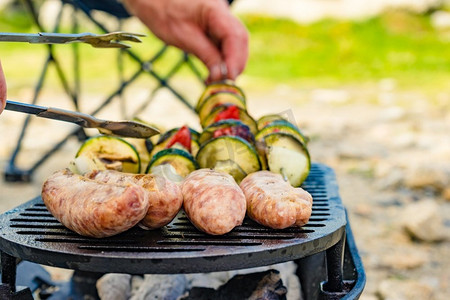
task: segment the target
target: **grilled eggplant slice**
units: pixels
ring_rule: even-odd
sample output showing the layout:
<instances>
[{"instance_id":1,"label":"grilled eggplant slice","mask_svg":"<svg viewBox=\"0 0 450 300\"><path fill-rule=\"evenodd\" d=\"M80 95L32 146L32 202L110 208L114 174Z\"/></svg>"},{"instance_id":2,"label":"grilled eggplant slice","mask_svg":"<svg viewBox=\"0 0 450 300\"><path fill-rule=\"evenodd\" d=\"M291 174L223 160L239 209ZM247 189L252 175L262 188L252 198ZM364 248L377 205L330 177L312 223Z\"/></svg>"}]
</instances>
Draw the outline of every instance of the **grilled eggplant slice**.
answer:
<instances>
[{"instance_id":1,"label":"grilled eggplant slice","mask_svg":"<svg viewBox=\"0 0 450 300\"><path fill-rule=\"evenodd\" d=\"M175 169L177 174L183 177L187 176L191 172L199 168L198 164L192 155L186 151L180 149L174 148L168 148L160 151L153 156L146 170L146 173L152 173L152 170L156 167L165 164L170 164Z\"/></svg>"},{"instance_id":2,"label":"grilled eggplant slice","mask_svg":"<svg viewBox=\"0 0 450 300\"><path fill-rule=\"evenodd\" d=\"M219 115L225 112L231 108L235 108L237 111L237 118L229 118L232 119L236 119L247 125L250 129L253 134L257 134L257 127L256 122L248 113L245 109L232 105L226 104L222 105L217 105L211 112L204 120L201 124L203 128L205 128L219 121L227 119Z\"/></svg>"},{"instance_id":3,"label":"grilled eggplant slice","mask_svg":"<svg viewBox=\"0 0 450 300\"><path fill-rule=\"evenodd\" d=\"M253 144L255 139L248 126L239 120L227 119L229 120L222 120L212 124L204 129L199 138L199 144L202 145L206 142L213 138L225 135L238 136L244 139Z\"/></svg>"},{"instance_id":4,"label":"grilled eggplant slice","mask_svg":"<svg viewBox=\"0 0 450 300\"><path fill-rule=\"evenodd\" d=\"M76 155L76 158L82 156L92 159L96 164L100 163L104 165L106 169L110 169L130 173L139 173L141 169L141 161L138 152L134 146L125 140L121 138L109 136L98 136L89 139L84 142L79 149Z\"/></svg>"}]
</instances>

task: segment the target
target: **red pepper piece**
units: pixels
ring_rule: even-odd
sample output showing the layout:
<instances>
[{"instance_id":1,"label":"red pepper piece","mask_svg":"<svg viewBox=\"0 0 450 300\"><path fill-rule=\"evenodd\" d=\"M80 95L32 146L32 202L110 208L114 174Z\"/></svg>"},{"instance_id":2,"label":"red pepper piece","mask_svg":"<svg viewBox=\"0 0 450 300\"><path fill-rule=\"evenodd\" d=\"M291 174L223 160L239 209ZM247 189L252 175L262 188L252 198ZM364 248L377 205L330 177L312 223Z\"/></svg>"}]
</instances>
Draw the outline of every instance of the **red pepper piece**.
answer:
<instances>
[{"instance_id":1,"label":"red pepper piece","mask_svg":"<svg viewBox=\"0 0 450 300\"><path fill-rule=\"evenodd\" d=\"M171 138L167 144L166 145L166 149L170 148L177 143L181 144L184 148L188 149L189 153L191 150L191 134L189 129L186 125L182 127L171 137Z\"/></svg>"},{"instance_id":2,"label":"red pepper piece","mask_svg":"<svg viewBox=\"0 0 450 300\"><path fill-rule=\"evenodd\" d=\"M239 120L240 118L239 113L239 109L238 107L234 105L229 105L225 110L221 112L215 117L214 122L227 119L234 119Z\"/></svg>"}]
</instances>

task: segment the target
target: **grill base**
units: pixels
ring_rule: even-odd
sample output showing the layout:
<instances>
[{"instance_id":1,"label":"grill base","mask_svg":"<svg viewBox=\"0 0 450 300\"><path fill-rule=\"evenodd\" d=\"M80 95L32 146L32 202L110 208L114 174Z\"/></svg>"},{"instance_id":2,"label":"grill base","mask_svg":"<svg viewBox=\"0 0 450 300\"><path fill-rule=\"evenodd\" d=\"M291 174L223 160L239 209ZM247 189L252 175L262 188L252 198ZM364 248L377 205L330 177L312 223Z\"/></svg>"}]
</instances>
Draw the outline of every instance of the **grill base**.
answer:
<instances>
[{"instance_id":1,"label":"grill base","mask_svg":"<svg viewBox=\"0 0 450 300\"><path fill-rule=\"evenodd\" d=\"M328 290L327 258L328 252L324 251L295 261L298 266L297 275L301 282L303 295L305 300L344 299L358 299L363 291L366 279L364 269L355 244L349 223L347 223L346 230L343 264L342 268L343 286L342 290L332 292ZM53 300L63 299L84 300L88 296L92 299L98 299L95 283L102 273L87 272L75 271L73 276L69 282L56 282L52 281L49 274L38 264L22 261L17 268L16 292L12 292L9 284L4 283L0 285L0 299L23 300L33 300L31 292L40 289L39 295L42 299ZM6 268L2 270L10 274L16 271L15 263ZM14 262L17 260L13 258Z\"/></svg>"},{"instance_id":2,"label":"grill base","mask_svg":"<svg viewBox=\"0 0 450 300\"><path fill-rule=\"evenodd\" d=\"M248 219L240 226L224 236L211 236L198 231L181 212L173 222L159 230L147 231L137 227L114 237L98 239L83 237L67 229L50 214L39 197L0 216L0 249L2 253L2 267L8 269L2 278L3 283L15 286L14 276L6 275L15 273L15 258L51 266L72 269L82 272L107 273L152 274L204 273L249 268L268 265L289 261L298 261L301 266L306 266L312 262L323 265L324 277L315 279L308 283L309 278L315 278L316 268L305 268L310 275L299 274L300 280L320 291L320 282L327 280L327 284L322 288L332 293L344 291L342 264L347 224L346 213L339 195L336 179L332 170L324 165L315 163L303 187L313 195L313 212L309 223L300 228L289 228L282 230L275 230L264 227ZM324 256L317 261L307 257L315 257L316 254ZM6 267L5 262L14 265L14 269ZM322 264L326 255L326 265Z\"/></svg>"}]
</instances>

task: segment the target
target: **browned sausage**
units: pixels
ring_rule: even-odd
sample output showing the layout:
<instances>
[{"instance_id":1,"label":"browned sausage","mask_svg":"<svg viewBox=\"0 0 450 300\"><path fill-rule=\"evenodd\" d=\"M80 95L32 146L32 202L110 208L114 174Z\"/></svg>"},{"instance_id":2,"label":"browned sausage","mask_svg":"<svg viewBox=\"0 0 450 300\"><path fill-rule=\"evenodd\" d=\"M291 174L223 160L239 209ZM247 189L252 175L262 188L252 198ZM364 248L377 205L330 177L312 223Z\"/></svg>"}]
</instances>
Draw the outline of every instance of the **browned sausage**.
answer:
<instances>
[{"instance_id":1,"label":"browned sausage","mask_svg":"<svg viewBox=\"0 0 450 300\"><path fill-rule=\"evenodd\" d=\"M144 188L149 200L149 207L146 215L140 224L144 229L154 229L162 227L171 222L180 210L183 202L183 196L180 187L175 183L161 176L152 174L137 174L125 173L109 170L103 171L94 171L87 174L85 176L94 180L106 183L114 183L123 184L134 183Z\"/></svg>"},{"instance_id":2,"label":"browned sausage","mask_svg":"<svg viewBox=\"0 0 450 300\"><path fill-rule=\"evenodd\" d=\"M259 171L246 176L240 184L240 186L244 193L247 201L247 213L250 218L262 225L276 229L281 229L293 226L301 226L307 223L312 213L312 196L306 191L301 188L294 188L288 182L284 181L281 175L266 171Z\"/></svg>"},{"instance_id":3,"label":"browned sausage","mask_svg":"<svg viewBox=\"0 0 450 300\"><path fill-rule=\"evenodd\" d=\"M246 206L246 202L244 194L232 177L226 173L222 173L208 169L201 169L193 172L188 175L183 182L182 187L182 191L184 198L184 209L189 219L198 229L212 235L221 235L229 232L236 226L241 225L245 216Z\"/></svg>"},{"instance_id":4,"label":"browned sausage","mask_svg":"<svg viewBox=\"0 0 450 300\"><path fill-rule=\"evenodd\" d=\"M145 192L143 188L134 184L118 185L120 184L107 184L98 182L73 173L66 169L57 172L50 176L45 182L42 189L42 198L45 204L54 217L67 227L81 235L93 237L105 237L114 235L125 231L139 223L145 215L148 209L149 203Z\"/></svg>"}]
</instances>

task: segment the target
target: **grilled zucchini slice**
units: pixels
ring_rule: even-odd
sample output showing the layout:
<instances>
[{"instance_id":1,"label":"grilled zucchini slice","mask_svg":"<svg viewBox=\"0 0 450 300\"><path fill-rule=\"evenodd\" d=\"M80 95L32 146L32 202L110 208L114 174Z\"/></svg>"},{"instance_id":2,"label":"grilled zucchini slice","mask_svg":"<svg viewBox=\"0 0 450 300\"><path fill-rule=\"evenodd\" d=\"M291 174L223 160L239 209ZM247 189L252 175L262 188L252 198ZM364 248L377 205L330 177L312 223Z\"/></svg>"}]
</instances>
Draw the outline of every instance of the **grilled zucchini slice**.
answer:
<instances>
[{"instance_id":1,"label":"grilled zucchini slice","mask_svg":"<svg viewBox=\"0 0 450 300\"><path fill-rule=\"evenodd\" d=\"M138 152L141 163L141 166L140 170L145 170L150 160L150 153L148 150L151 142L150 139L129 138L124 138L124 140L125 140L135 147L136 151Z\"/></svg>"},{"instance_id":2,"label":"grilled zucchini slice","mask_svg":"<svg viewBox=\"0 0 450 300\"><path fill-rule=\"evenodd\" d=\"M276 114L270 114L260 117L257 121L257 126L258 130L259 130L263 129L266 125L276 120L286 120L283 116Z\"/></svg>"},{"instance_id":3,"label":"grilled zucchini slice","mask_svg":"<svg viewBox=\"0 0 450 300\"><path fill-rule=\"evenodd\" d=\"M203 102L199 108L198 113L201 125L206 118L212 111L216 106L224 104L229 104L234 105L245 110L246 108L246 104L245 99L240 96L233 93L227 92L222 92L213 94L206 98Z\"/></svg>"},{"instance_id":4,"label":"grilled zucchini slice","mask_svg":"<svg viewBox=\"0 0 450 300\"><path fill-rule=\"evenodd\" d=\"M255 137L256 140L260 140L265 136L271 133L281 132L290 134L294 136L306 146L309 139L304 135L302 133L296 126L289 122L285 120L276 120L269 123L259 131Z\"/></svg>"},{"instance_id":5,"label":"grilled zucchini slice","mask_svg":"<svg viewBox=\"0 0 450 300\"><path fill-rule=\"evenodd\" d=\"M220 160L222 161L217 161L215 167L214 165L214 170L218 171L219 172L223 172L228 174L232 176L238 184L246 177L247 173L245 173L242 169L237 163L232 160Z\"/></svg>"},{"instance_id":6,"label":"grilled zucchini slice","mask_svg":"<svg viewBox=\"0 0 450 300\"><path fill-rule=\"evenodd\" d=\"M288 180L292 186L297 187L301 185L308 175L311 167L310 156L308 151L304 144L299 141L296 137L290 134L278 132L266 135L264 138L266 149L266 154L268 169L273 172L280 174Z\"/></svg>"},{"instance_id":7,"label":"grilled zucchini slice","mask_svg":"<svg viewBox=\"0 0 450 300\"><path fill-rule=\"evenodd\" d=\"M121 138L109 136L98 136L89 139L84 142L79 149L75 157L85 156L99 162L100 162L104 165L106 169L111 169L129 173L139 173L141 169L141 161L138 152L134 146L125 140Z\"/></svg>"},{"instance_id":8,"label":"grilled zucchini slice","mask_svg":"<svg viewBox=\"0 0 450 300\"><path fill-rule=\"evenodd\" d=\"M221 137L214 138L205 143L200 149L196 157L198 163L201 168L214 168L222 162L230 160L234 162L247 174L260 170L261 166L258 155L254 147L245 140L240 137L234 136L219 136Z\"/></svg>"},{"instance_id":9,"label":"grilled zucchini slice","mask_svg":"<svg viewBox=\"0 0 450 300\"><path fill-rule=\"evenodd\" d=\"M233 81L227 80L223 80L225 81L221 81L209 84L205 89L201 96L200 97L197 103L196 110L198 112L200 107L203 103L205 99L214 94L221 92L229 92L238 95L244 99L246 98L243 91L232 82Z\"/></svg>"},{"instance_id":10,"label":"grilled zucchini slice","mask_svg":"<svg viewBox=\"0 0 450 300\"><path fill-rule=\"evenodd\" d=\"M180 149L174 148L168 148L160 151L153 156L146 170L146 173L152 173L152 170L156 167L165 164L170 164L175 169L177 174L185 178L189 173L199 168L199 166L192 155L186 151Z\"/></svg>"}]
</instances>

